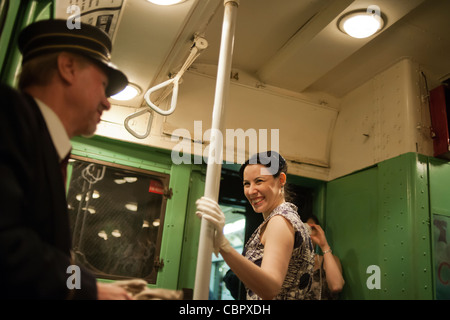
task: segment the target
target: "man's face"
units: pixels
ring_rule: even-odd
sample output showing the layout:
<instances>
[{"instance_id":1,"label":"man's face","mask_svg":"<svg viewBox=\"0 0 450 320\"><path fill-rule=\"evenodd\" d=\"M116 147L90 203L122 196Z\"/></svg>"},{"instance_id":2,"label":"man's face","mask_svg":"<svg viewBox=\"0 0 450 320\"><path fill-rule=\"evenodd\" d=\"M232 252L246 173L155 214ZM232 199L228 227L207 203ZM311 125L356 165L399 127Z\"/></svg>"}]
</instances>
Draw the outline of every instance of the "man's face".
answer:
<instances>
[{"instance_id":1,"label":"man's face","mask_svg":"<svg viewBox=\"0 0 450 320\"><path fill-rule=\"evenodd\" d=\"M111 106L105 94L105 90L108 83L108 79L104 71L94 63L85 61L87 62L80 63L79 69L78 67L76 81L73 88L73 99L74 104L73 123L75 129L74 134L77 135L93 135L95 132L100 121L103 111L109 110Z\"/></svg>"}]
</instances>

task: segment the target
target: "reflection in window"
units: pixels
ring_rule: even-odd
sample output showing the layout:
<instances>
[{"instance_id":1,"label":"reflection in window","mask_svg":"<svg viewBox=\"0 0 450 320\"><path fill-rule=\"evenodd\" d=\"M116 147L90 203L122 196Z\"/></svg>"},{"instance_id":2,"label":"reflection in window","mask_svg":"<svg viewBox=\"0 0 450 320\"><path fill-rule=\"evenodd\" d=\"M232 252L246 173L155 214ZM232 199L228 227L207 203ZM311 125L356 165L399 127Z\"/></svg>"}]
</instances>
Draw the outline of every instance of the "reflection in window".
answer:
<instances>
[{"instance_id":1,"label":"reflection in window","mask_svg":"<svg viewBox=\"0 0 450 320\"><path fill-rule=\"evenodd\" d=\"M232 300L237 299L238 293L240 289L237 281L232 284L229 290L223 280L230 269L220 254L217 258L213 253L212 258L212 264L210 284L210 300ZM221 208L225 215L225 225L223 231L225 236L229 241L231 246L239 252L243 252L245 233L245 225L246 221L244 213L246 208L238 206L232 206L220 205Z\"/></svg>"},{"instance_id":2,"label":"reflection in window","mask_svg":"<svg viewBox=\"0 0 450 320\"><path fill-rule=\"evenodd\" d=\"M75 258L75 262L83 265L92 270L98 277L114 279L125 278L141 278L150 283L156 283L156 278L159 265L159 256L166 199L164 194L168 186L169 176L157 173L104 163L76 157L71 160L72 173L67 196Z\"/></svg>"}]
</instances>

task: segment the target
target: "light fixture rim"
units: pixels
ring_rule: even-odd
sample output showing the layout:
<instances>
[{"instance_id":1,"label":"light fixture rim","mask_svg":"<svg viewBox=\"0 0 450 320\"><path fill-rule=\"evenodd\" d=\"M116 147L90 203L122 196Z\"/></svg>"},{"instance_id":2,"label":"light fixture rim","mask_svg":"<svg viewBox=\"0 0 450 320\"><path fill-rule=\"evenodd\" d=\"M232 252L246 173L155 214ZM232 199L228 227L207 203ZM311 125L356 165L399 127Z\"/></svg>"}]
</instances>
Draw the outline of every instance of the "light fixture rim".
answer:
<instances>
[{"instance_id":1,"label":"light fixture rim","mask_svg":"<svg viewBox=\"0 0 450 320\"><path fill-rule=\"evenodd\" d=\"M135 96L131 98L124 100L119 99L115 99L114 96L111 96L110 98L117 101L128 101L134 99L143 93L143 91L140 86L135 83L129 82L125 88L123 89L124 91L127 87L131 87L134 88L137 92ZM116 94L118 95L120 92Z\"/></svg>"},{"instance_id":2,"label":"light fixture rim","mask_svg":"<svg viewBox=\"0 0 450 320\"><path fill-rule=\"evenodd\" d=\"M357 9L345 13L341 15L337 21L337 26L339 30L348 36L353 37L346 32L343 27L344 22L350 18L351 17L359 15L372 15L366 11L368 10L366 9ZM368 37L370 37L375 35L381 31L387 24L387 16L382 12L381 11L379 16L380 20L380 26L378 30L373 34Z\"/></svg>"},{"instance_id":3,"label":"light fixture rim","mask_svg":"<svg viewBox=\"0 0 450 320\"><path fill-rule=\"evenodd\" d=\"M155 2L151 0L146 0L149 2L155 5L165 6L169 6L176 5L180 4L186 1L188 0L181 0L178 2L167 4L159 3L155 3Z\"/></svg>"}]
</instances>

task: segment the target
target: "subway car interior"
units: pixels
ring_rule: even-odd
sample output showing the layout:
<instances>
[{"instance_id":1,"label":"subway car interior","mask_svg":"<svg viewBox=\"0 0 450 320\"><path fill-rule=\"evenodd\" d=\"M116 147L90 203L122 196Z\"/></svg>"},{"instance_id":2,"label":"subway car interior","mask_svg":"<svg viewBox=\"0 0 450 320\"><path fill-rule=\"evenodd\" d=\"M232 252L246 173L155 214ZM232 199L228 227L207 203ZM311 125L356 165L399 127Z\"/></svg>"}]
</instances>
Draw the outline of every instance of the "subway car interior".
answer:
<instances>
[{"instance_id":1,"label":"subway car interior","mask_svg":"<svg viewBox=\"0 0 450 320\"><path fill-rule=\"evenodd\" d=\"M137 278L146 280L149 287L183 291L185 298L192 298L195 285L201 223L195 214L196 200L205 194L215 101L218 94L221 57L228 6L233 9L232 47L222 115L222 158L217 199L226 216L225 235L239 252L263 218L253 211L244 195L239 172L240 165L254 153L273 149L280 152L288 162L287 181L295 195L294 202L303 221L314 215L318 218L334 254L341 260L345 285L338 298L345 300L433 300L450 299L450 18L450 0L186 0L165 6L151 0L82 1L78 0L0 0L0 51L1 81L15 87L22 59L16 44L19 31L36 20L64 19L73 27L80 21L95 25L107 32L113 42L112 61L128 76L130 96L118 95L110 97L111 109L104 113L94 136L73 138L67 185L67 200L76 262L90 268L100 280L107 282ZM221 256L212 255L208 297L212 300L245 300L241 283L232 288L225 282L229 269ZM346 21L359 13L379 23L370 35L354 34L346 28Z\"/></svg>"}]
</instances>

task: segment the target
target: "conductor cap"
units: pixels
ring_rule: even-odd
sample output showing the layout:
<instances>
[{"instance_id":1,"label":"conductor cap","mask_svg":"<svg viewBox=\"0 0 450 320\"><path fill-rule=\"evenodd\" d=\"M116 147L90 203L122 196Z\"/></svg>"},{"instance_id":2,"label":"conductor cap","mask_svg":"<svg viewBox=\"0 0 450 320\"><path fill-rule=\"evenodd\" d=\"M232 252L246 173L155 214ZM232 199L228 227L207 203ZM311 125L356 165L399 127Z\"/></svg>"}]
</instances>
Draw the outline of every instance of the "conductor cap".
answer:
<instances>
[{"instance_id":1,"label":"conductor cap","mask_svg":"<svg viewBox=\"0 0 450 320\"><path fill-rule=\"evenodd\" d=\"M112 45L109 36L102 30L94 26L80 22L80 28L69 29L66 20L42 20L29 25L20 32L18 41L19 49L23 56L22 65L32 59L41 55L51 53L62 51L73 52L94 60L105 72L108 78L108 85L106 89L106 94L108 97L117 93L124 89L128 82L126 75L115 66L111 61L111 53Z\"/></svg>"}]
</instances>

